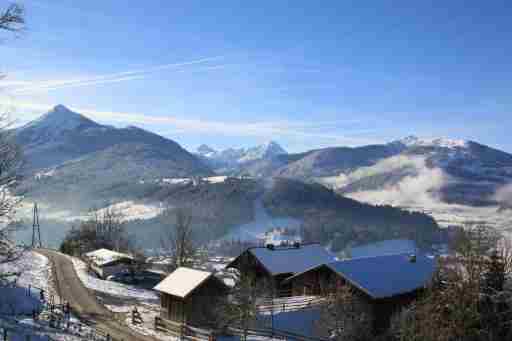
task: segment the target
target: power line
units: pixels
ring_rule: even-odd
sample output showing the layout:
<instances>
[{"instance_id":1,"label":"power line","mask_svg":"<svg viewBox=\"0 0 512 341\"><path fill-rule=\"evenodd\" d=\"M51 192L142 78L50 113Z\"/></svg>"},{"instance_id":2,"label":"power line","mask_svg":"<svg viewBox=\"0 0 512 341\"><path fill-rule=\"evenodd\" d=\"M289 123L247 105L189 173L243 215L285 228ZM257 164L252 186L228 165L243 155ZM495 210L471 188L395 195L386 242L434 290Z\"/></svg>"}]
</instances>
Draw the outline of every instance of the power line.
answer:
<instances>
[{"instance_id":1,"label":"power line","mask_svg":"<svg viewBox=\"0 0 512 341\"><path fill-rule=\"evenodd\" d=\"M33 214L33 219L32 248L38 247L40 248L42 247L41 234L39 220L38 208L37 203L34 203Z\"/></svg>"}]
</instances>

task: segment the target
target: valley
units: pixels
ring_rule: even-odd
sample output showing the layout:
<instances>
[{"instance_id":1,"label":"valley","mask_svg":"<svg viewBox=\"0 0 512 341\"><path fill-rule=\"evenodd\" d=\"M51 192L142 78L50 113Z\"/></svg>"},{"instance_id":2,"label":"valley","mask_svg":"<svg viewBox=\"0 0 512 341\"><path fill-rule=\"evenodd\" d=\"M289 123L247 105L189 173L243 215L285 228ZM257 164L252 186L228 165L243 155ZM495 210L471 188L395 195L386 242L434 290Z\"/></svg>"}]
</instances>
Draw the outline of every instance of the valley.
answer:
<instances>
[{"instance_id":1,"label":"valley","mask_svg":"<svg viewBox=\"0 0 512 341\"><path fill-rule=\"evenodd\" d=\"M443 139L420 139L412 136L386 144L351 148L335 147L290 154L274 141L256 147L218 150L202 144L195 153L189 153L175 142L135 127L117 128L101 125L59 104L38 120L16 129L16 139L25 152L26 164L24 181L18 186L16 194L26 197L18 213L29 227L32 202L39 202L45 227L43 235L49 244L56 248L66 232L92 215L113 209L124 218L128 230L143 248L155 249L169 222L168 209L185 208L193 212L194 228L202 243L220 240L233 240L261 243L267 231L277 228L287 228L303 235L299 238L320 241L338 251L350 246L392 238L422 238L419 244L427 245L437 239L431 227L463 226L476 223L490 225L501 231L509 230L512 215L506 207L509 198L505 194L512 177L512 156L474 142ZM29 228L17 233L18 240L30 240ZM411 226L405 229L404 216L402 212L410 212ZM429 215L436 219L427 223Z\"/></svg>"}]
</instances>

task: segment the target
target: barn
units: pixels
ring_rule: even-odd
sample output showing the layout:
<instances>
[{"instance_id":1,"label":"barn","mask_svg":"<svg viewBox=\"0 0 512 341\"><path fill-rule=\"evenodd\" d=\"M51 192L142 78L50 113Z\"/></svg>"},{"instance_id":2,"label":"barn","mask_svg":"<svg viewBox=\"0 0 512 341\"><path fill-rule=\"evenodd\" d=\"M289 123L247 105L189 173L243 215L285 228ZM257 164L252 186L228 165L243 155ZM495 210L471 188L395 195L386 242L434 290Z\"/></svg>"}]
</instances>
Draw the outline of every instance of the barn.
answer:
<instances>
[{"instance_id":1,"label":"barn","mask_svg":"<svg viewBox=\"0 0 512 341\"><path fill-rule=\"evenodd\" d=\"M111 275L122 272L122 271L129 270L134 261L133 257L127 254L121 253L106 249L99 249L85 254L85 257L92 270L102 278L106 278Z\"/></svg>"},{"instance_id":2,"label":"barn","mask_svg":"<svg viewBox=\"0 0 512 341\"><path fill-rule=\"evenodd\" d=\"M346 260L333 262L317 266L289 278L286 282L290 284L294 295L325 295L343 285L349 285L354 291L361 304L367 307L370 313L374 331L378 332L386 329L389 325L392 314L412 302L418 295L430 282L437 268L437 262L433 257L422 255L396 254Z\"/></svg>"},{"instance_id":3,"label":"barn","mask_svg":"<svg viewBox=\"0 0 512 341\"><path fill-rule=\"evenodd\" d=\"M215 321L216 311L219 301L227 295L229 290L225 284L211 273L184 267L180 267L173 272L168 276L153 289L160 293L161 311L161 317L175 322L198 326L203 326Z\"/></svg>"},{"instance_id":4,"label":"barn","mask_svg":"<svg viewBox=\"0 0 512 341\"><path fill-rule=\"evenodd\" d=\"M273 287L279 297L291 296L292 292L291 283L284 281L289 277L307 270L322 264L333 262L336 258L323 247L319 244L295 244L291 246L278 246L269 245L265 247L257 247L249 248L229 264L226 268L235 268L242 272L243 271L252 275L257 284L267 287Z\"/></svg>"}]
</instances>

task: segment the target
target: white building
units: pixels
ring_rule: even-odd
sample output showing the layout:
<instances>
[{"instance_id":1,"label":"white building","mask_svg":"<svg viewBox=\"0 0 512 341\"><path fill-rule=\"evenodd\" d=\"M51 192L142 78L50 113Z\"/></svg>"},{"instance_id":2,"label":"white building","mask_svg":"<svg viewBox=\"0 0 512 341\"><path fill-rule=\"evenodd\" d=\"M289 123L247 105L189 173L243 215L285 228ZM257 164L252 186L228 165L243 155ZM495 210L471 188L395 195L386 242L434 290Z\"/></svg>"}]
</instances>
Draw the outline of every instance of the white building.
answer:
<instances>
[{"instance_id":1,"label":"white building","mask_svg":"<svg viewBox=\"0 0 512 341\"><path fill-rule=\"evenodd\" d=\"M85 257L90 265L91 269L95 272L102 278L106 278L111 275L122 272L124 270L128 270L133 263L133 257L130 255L117 252L106 249L99 249L85 254Z\"/></svg>"}]
</instances>

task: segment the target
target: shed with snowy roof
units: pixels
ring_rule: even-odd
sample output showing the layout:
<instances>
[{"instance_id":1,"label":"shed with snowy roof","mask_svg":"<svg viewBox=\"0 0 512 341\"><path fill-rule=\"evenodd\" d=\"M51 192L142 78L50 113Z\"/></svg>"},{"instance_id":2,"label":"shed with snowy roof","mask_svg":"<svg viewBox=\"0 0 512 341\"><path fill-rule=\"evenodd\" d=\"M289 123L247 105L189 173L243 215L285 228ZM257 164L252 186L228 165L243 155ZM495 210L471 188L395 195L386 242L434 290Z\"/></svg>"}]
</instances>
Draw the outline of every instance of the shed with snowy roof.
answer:
<instances>
[{"instance_id":1,"label":"shed with snowy roof","mask_svg":"<svg viewBox=\"0 0 512 341\"><path fill-rule=\"evenodd\" d=\"M106 278L111 275L122 272L128 270L134 261L133 257L130 255L102 248L85 254L85 258L87 261L91 269L102 278Z\"/></svg>"},{"instance_id":2,"label":"shed with snowy roof","mask_svg":"<svg viewBox=\"0 0 512 341\"><path fill-rule=\"evenodd\" d=\"M154 290L160 293L161 309L161 317L176 322L199 326L210 323L215 320L216 308L218 304L228 293L229 289L222 281L209 272L201 271L184 267L179 267L156 286L155 285Z\"/></svg>"},{"instance_id":3,"label":"shed with snowy roof","mask_svg":"<svg viewBox=\"0 0 512 341\"><path fill-rule=\"evenodd\" d=\"M424 255L412 255L408 253L352 259L328 263L314 267L288 278L286 282L291 284L294 295L325 295L331 293L341 286L347 285L352 288L355 295L371 312L374 329L378 331L387 328L389 324L389 319L392 314L412 302L425 287L430 283L437 268L437 262L435 258Z\"/></svg>"},{"instance_id":4,"label":"shed with snowy roof","mask_svg":"<svg viewBox=\"0 0 512 341\"><path fill-rule=\"evenodd\" d=\"M251 274L255 281L262 286L269 287L273 287L276 291L278 296L291 296L291 284L286 282L285 279L319 265L333 262L337 259L323 247L318 244L300 244L298 243L291 246L281 247L270 245L266 247L257 247L249 248L229 264L226 268L235 268L242 272Z\"/></svg>"}]
</instances>

